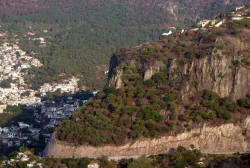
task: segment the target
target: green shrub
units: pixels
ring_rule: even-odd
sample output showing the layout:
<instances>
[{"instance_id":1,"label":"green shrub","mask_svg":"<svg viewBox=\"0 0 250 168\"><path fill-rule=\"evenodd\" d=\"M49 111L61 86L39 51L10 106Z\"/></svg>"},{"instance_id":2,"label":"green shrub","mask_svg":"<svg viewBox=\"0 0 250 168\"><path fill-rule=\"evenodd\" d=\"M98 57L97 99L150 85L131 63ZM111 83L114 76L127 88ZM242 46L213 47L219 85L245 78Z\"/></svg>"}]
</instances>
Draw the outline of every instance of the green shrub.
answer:
<instances>
[{"instance_id":1,"label":"green shrub","mask_svg":"<svg viewBox=\"0 0 250 168\"><path fill-rule=\"evenodd\" d=\"M187 149L186 148L182 146L178 146L177 148L177 152L179 152L179 153L187 151Z\"/></svg>"},{"instance_id":2,"label":"green shrub","mask_svg":"<svg viewBox=\"0 0 250 168\"><path fill-rule=\"evenodd\" d=\"M140 138L138 137L142 136L143 132L145 129L145 125L144 121L139 121L141 120L137 121L136 121L134 125L133 123L132 130L129 135L130 135L131 138L135 139L136 138Z\"/></svg>"},{"instance_id":3,"label":"green shrub","mask_svg":"<svg viewBox=\"0 0 250 168\"><path fill-rule=\"evenodd\" d=\"M149 159L148 159L144 156L143 156L139 158L133 162L128 165L128 168L154 168L154 167Z\"/></svg>"},{"instance_id":4,"label":"green shrub","mask_svg":"<svg viewBox=\"0 0 250 168\"><path fill-rule=\"evenodd\" d=\"M159 72L157 73L152 76L152 80L156 83L158 84L164 82L168 81L167 80L168 74L164 72Z\"/></svg>"},{"instance_id":5,"label":"green shrub","mask_svg":"<svg viewBox=\"0 0 250 168\"><path fill-rule=\"evenodd\" d=\"M200 160L201 154L198 150L194 149L195 150L187 150L186 148L182 147L178 147L176 152L171 153L170 155L174 163L174 168L178 168L191 167L198 167L198 161Z\"/></svg>"},{"instance_id":6,"label":"green shrub","mask_svg":"<svg viewBox=\"0 0 250 168\"><path fill-rule=\"evenodd\" d=\"M220 97L215 93L212 91L206 89L202 91L202 97L207 100L214 100Z\"/></svg>"},{"instance_id":7,"label":"green shrub","mask_svg":"<svg viewBox=\"0 0 250 168\"><path fill-rule=\"evenodd\" d=\"M228 105L227 108L229 111L234 112L238 111L239 109L238 105L236 103L232 103Z\"/></svg>"},{"instance_id":8,"label":"green shrub","mask_svg":"<svg viewBox=\"0 0 250 168\"><path fill-rule=\"evenodd\" d=\"M155 82L151 79L147 80L144 82L144 86L145 85L148 87L154 87L155 86Z\"/></svg>"},{"instance_id":9,"label":"green shrub","mask_svg":"<svg viewBox=\"0 0 250 168\"><path fill-rule=\"evenodd\" d=\"M232 64L235 66L239 66L240 65L240 61L239 60L236 60L232 61Z\"/></svg>"},{"instance_id":10,"label":"green shrub","mask_svg":"<svg viewBox=\"0 0 250 168\"><path fill-rule=\"evenodd\" d=\"M79 164L80 168L87 168L87 167L91 160L88 158L82 158L81 157L80 162Z\"/></svg>"},{"instance_id":11,"label":"green shrub","mask_svg":"<svg viewBox=\"0 0 250 168\"><path fill-rule=\"evenodd\" d=\"M200 123L202 120L202 116L198 114L199 115L195 115L193 118L194 121Z\"/></svg>"},{"instance_id":12,"label":"green shrub","mask_svg":"<svg viewBox=\"0 0 250 168\"><path fill-rule=\"evenodd\" d=\"M141 88L143 87L137 87L135 92L135 96L139 98L141 98L145 96L145 91Z\"/></svg>"},{"instance_id":13,"label":"green shrub","mask_svg":"<svg viewBox=\"0 0 250 168\"><path fill-rule=\"evenodd\" d=\"M151 119L157 121L161 121L163 118L164 117L153 109L151 108L153 107L146 107L137 114L137 117L142 118L145 120L149 120Z\"/></svg>"},{"instance_id":14,"label":"green shrub","mask_svg":"<svg viewBox=\"0 0 250 168\"><path fill-rule=\"evenodd\" d=\"M213 120L216 118L216 112L214 111L210 111L212 112L208 113L207 117L208 119Z\"/></svg>"},{"instance_id":15,"label":"green shrub","mask_svg":"<svg viewBox=\"0 0 250 168\"><path fill-rule=\"evenodd\" d=\"M170 116L170 120L176 120L177 118L177 113L174 111L173 111Z\"/></svg>"},{"instance_id":16,"label":"green shrub","mask_svg":"<svg viewBox=\"0 0 250 168\"><path fill-rule=\"evenodd\" d=\"M188 121L189 117L188 119L188 116L182 114L179 116L179 120L184 121Z\"/></svg>"},{"instance_id":17,"label":"green shrub","mask_svg":"<svg viewBox=\"0 0 250 168\"><path fill-rule=\"evenodd\" d=\"M174 46L174 51L177 52L184 52L185 50L185 48L183 46L179 45L175 47Z\"/></svg>"},{"instance_id":18,"label":"green shrub","mask_svg":"<svg viewBox=\"0 0 250 168\"><path fill-rule=\"evenodd\" d=\"M19 113L23 112L23 111L20 106L14 105L7 105L6 110L5 108L4 112L9 113L14 113L12 114L17 113L15 114Z\"/></svg>"},{"instance_id":19,"label":"green shrub","mask_svg":"<svg viewBox=\"0 0 250 168\"><path fill-rule=\"evenodd\" d=\"M172 130L175 124L175 122L173 121L169 121L165 124L168 126L169 126Z\"/></svg>"},{"instance_id":20,"label":"green shrub","mask_svg":"<svg viewBox=\"0 0 250 168\"><path fill-rule=\"evenodd\" d=\"M191 117L194 122L196 122L200 123L202 121L203 117L202 115L205 115L204 112L197 107L196 106L193 110L192 114L191 112Z\"/></svg>"},{"instance_id":21,"label":"green shrub","mask_svg":"<svg viewBox=\"0 0 250 168\"><path fill-rule=\"evenodd\" d=\"M214 46L213 44L214 48L221 50L222 50L226 47L225 46L224 44L214 44Z\"/></svg>"},{"instance_id":22,"label":"green shrub","mask_svg":"<svg viewBox=\"0 0 250 168\"><path fill-rule=\"evenodd\" d=\"M241 107L250 108L250 99L248 98L243 98L241 99L240 100L239 98L238 103Z\"/></svg>"},{"instance_id":23,"label":"green shrub","mask_svg":"<svg viewBox=\"0 0 250 168\"><path fill-rule=\"evenodd\" d=\"M229 112L226 112L222 113L222 115L223 119L228 120L230 120L232 116L231 115Z\"/></svg>"},{"instance_id":24,"label":"green shrub","mask_svg":"<svg viewBox=\"0 0 250 168\"><path fill-rule=\"evenodd\" d=\"M199 110L199 113L203 119L208 119L208 115L205 111L201 110Z\"/></svg>"},{"instance_id":25,"label":"green shrub","mask_svg":"<svg viewBox=\"0 0 250 168\"><path fill-rule=\"evenodd\" d=\"M164 101L169 102L175 101L180 95L180 92L178 90L174 90L170 92L164 99Z\"/></svg>"},{"instance_id":26,"label":"green shrub","mask_svg":"<svg viewBox=\"0 0 250 168\"><path fill-rule=\"evenodd\" d=\"M116 95L117 93L117 91L115 87L111 86L112 87L105 87L103 91L108 95L111 94Z\"/></svg>"}]
</instances>

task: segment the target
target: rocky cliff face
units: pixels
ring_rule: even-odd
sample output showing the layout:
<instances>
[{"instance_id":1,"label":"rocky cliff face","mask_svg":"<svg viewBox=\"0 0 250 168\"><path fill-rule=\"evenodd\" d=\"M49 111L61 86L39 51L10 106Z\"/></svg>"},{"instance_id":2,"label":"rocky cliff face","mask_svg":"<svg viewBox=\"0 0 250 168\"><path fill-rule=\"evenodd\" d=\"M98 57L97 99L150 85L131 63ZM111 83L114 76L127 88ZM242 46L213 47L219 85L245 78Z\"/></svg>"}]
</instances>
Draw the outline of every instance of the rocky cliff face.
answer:
<instances>
[{"instance_id":1,"label":"rocky cliff face","mask_svg":"<svg viewBox=\"0 0 250 168\"><path fill-rule=\"evenodd\" d=\"M226 36L224 37L218 37L215 43L220 44L227 47L226 51L222 49L213 48L210 52L205 58L199 59L195 59L191 61L183 62L178 56L174 57L169 57L168 64L166 65L161 61L146 62L141 60L136 62L133 59L129 61L125 60L118 60L118 58L113 57L111 62L117 62L112 65L110 73L108 85L113 86L120 89L123 85L122 80L122 69L118 67L124 62L128 65L131 65L140 68L142 72L144 80L148 80L156 73L167 67L169 75L169 79L175 79L183 80L182 92L183 98L184 101L195 95L199 92L204 89L208 89L213 91L222 97L229 97L234 101L238 99L246 96L246 94L250 92L250 70L249 65L245 65L241 62L245 59L249 59L249 55L246 56L250 50L250 41L246 36L241 38L230 36ZM250 29L245 29L241 32L246 35L250 35ZM187 81L182 79L185 76L189 78Z\"/></svg>"},{"instance_id":2,"label":"rocky cliff face","mask_svg":"<svg viewBox=\"0 0 250 168\"><path fill-rule=\"evenodd\" d=\"M116 86L114 87L118 89L121 88L123 86L123 82L122 78L123 76L123 72L122 68L119 68L120 65L124 63L125 60L120 60L116 57L114 55L111 59L110 63L109 78L108 82L108 86ZM143 73L143 77L144 81L150 79L156 73L161 71L165 66L162 61L157 61L149 63L143 62L145 61L139 61L131 60L127 62L127 64L142 69Z\"/></svg>"},{"instance_id":3,"label":"rocky cliff face","mask_svg":"<svg viewBox=\"0 0 250 168\"><path fill-rule=\"evenodd\" d=\"M197 149L199 149L205 153L225 153L244 152L248 152L250 148L250 115L241 123L235 124L230 123L215 127L206 126L205 124L199 128L173 136L163 136L159 138L151 139L141 139L136 141L130 142L124 145L120 146L109 146L109 145L101 147L85 146L73 146L57 140L53 137L48 144L44 152L44 156L52 156L56 158L61 158L78 157L76 158L87 157L94 158L101 157L104 155L112 159L116 159L129 158L137 157L144 154L149 155L165 153L169 152L175 149L180 145L189 148L192 143Z\"/></svg>"},{"instance_id":4,"label":"rocky cliff face","mask_svg":"<svg viewBox=\"0 0 250 168\"><path fill-rule=\"evenodd\" d=\"M179 66L175 65L176 61L172 63L169 68L171 72L178 69L181 70L184 75L188 75L197 81L197 84L193 85L188 82L186 83L187 85L183 90L183 96L193 94L193 95L198 91L205 89L210 89L218 94L222 97L230 97L234 100L244 97L246 94L250 92L250 71L249 66L239 65L234 65L234 63L243 59L243 56L236 51L240 51L245 50L249 51L250 49L248 44L249 40L241 40L237 38L228 37L224 39L218 39L223 44L227 45L230 50L230 56L220 50L215 49L209 56L203 59L182 65L184 66Z\"/></svg>"}]
</instances>

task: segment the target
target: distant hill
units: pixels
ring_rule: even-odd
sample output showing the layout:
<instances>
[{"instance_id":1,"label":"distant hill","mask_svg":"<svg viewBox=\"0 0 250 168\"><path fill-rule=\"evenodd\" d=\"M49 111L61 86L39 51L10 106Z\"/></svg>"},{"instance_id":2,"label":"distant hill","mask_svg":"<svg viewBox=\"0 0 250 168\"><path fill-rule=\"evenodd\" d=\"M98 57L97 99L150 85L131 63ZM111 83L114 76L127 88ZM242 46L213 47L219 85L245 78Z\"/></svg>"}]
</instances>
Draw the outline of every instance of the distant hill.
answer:
<instances>
[{"instance_id":1,"label":"distant hill","mask_svg":"<svg viewBox=\"0 0 250 168\"><path fill-rule=\"evenodd\" d=\"M225 152L248 151L250 132L239 133L241 129L249 130L250 100L249 72L250 58L250 6L240 11L220 17L213 21L203 29L191 29L184 32L179 31L169 36L162 36L161 40L140 45L133 48L124 48L116 52L111 59L108 86L94 98L89 101L78 110L68 119L62 122L56 130L54 139L47 149L47 154L59 157L65 156L70 157L70 153L63 153L64 147L69 144L67 149L75 155L96 157L100 155L121 156L156 153L181 144L187 146L193 143L204 152ZM214 26L221 22L226 22L219 26ZM71 146L78 145L79 149ZM226 130L234 130L227 133ZM245 147L240 145L245 143Z\"/></svg>"},{"instance_id":2,"label":"distant hill","mask_svg":"<svg viewBox=\"0 0 250 168\"><path fill-rule=\"evenodd\" d=\"M199 19L212 17L223 11L246 4L249 0L208 0L206 1L200 0L110 0L20 0L1 0L0 5L0 19L2 27L9 31L10 33L19 35L21 47L31 53L37 53L34 56L40 59L44 65L42 68L30 70L30 75L27 80L36 88L45 82L49 82L54 80L58 80L61 74L72 75L77 75L81 77L81 85L86 85L90 87L101 88L104 84L106 80L104 72L107 71L108 61L112 54L117 49L129 45L134 45L149 41L158 39L159 35L168 30L169 26L181 27L191 25ZM46 37L47 43L46 47L40 47L36 41L30 41L26 35L29 31L35 31L37 35ZM44 29L49 30L47 34L43 33Z\"/></svg>"}]
</instances>

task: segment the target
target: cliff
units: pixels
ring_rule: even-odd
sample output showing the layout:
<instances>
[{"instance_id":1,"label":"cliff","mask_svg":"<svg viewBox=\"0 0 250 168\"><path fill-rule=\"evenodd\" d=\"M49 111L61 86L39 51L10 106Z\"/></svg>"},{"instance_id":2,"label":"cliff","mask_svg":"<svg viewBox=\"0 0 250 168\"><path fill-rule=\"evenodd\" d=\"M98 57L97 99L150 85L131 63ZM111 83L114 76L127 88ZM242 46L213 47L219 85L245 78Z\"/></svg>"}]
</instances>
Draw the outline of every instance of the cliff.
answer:
<instances>
[{"instance_id":1,"label":"cliff","mask_svg":"<svg viewBox=\"0 0 250 168\"><path fill-rule=\"evenodd\" d=\"M158 59L151 61L147 61L143 60L137 61L133 58L126 60L123 57L119 58L112 56L110 63L111 67L109 77L108 85L120 88L123 86L122 79L123 70L118 68L123 64L139 67L142 71L144 80L150 79L156 73L167 67L170 79L180 78L178 80L184 80L182 76L188 76L189 80L183 83L182 91L183 99L186 100L195 95L200 91L204 89L212 90L222 97L230 97L234 101L245 96L246 94L250 92L250 70L249 65L244 65L243 62L238 65L234 65L235 62L249 58L247 51L250 51L250 42L249 37L250 33L250 29L242 29L242 37L236 37L231 35L217 36L212 43L224 46L223 49L219 48L210 48L206 57L201 59L194 59L191 61L184 61L182 56L177 54L173 55L165 55L168 60L168 64L166 66L163 61ZM196 45L199 45L203 42L200 42Z\"/></svg>"},{"instance_id":2,"label":"cliff","mask_svg":"<svg viewBox=\"0 0 250 168\"><path fill-rule=\"evenodd\" d=\"M56 158L68 158L73 156L77 158L87 157L92 158L96 158L104 156L108 156L111 159L134 158L145 154L146 155L160 154L167 153L175 149L179 146L183 146L189 148L191 144L192 144L203 153L226 153L245 152L249 152L250 146L250 115L240 124L234 124L230 123L214 127L207 126L205 124L199 128L173 136L163 136L159 138L151 139L142 139L135 141L127 143L121 146L114 146L108 145L100 147L95 147L87 145L79 146L73 146L61 141L56 140L54 136L49 142L44 152L44 156L52 156Z\"/></svg>"},{"instance_id":3,"label":"cliff","mask_svg":"<svg viewBox=\"0 0 250 168\"><path fill-rule=\"evenodd\" d=\"M180 145L188 147L192 144L205 153L249 152L250 92L249 82L250 20L247 18L237 22L227 17L227 22L220 27L203 29L197 31L189 30L184 33L177 32L170 36L164 36L158 41L148 43L131 48L124 48L116 52L111 59L110 64L109 78L105 89L74 113L71 117L60 123L45 151L45 155L57 157L98 157L105 155L112 158L135 157L144 154L150 155L168 152ZM246 14L250 8L245 8Z\"/></svg>"}]
</instances>

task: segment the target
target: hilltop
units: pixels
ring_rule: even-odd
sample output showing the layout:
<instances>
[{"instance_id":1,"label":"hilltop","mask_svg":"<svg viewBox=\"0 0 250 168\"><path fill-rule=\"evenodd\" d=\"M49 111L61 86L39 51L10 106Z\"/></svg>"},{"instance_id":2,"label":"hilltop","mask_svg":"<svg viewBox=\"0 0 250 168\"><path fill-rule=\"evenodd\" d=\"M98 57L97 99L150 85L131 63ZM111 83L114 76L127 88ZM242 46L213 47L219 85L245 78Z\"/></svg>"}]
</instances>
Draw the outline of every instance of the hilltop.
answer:
<instances>
[{"instance_id":1,"label":"hilltop","mask_svg":"<svg viewBox=\"0 0 250 168\"><path fill-rule=\"evenodd\" d=\"M235 13L217 19L218 24L222 19L224 24L214 27L210 24L201 29L191 29L184 32L177 32L169 36L164 36L158 41L147 43L131 48L124 48L116 52L111 59L108 86L94 98L89 101L73 114L70 118L65 120L59 125L51 142L46 149L48 155L54 155L58 157L69 156L72 151L75 156L82 157L85 152L87 156L94 157L103 154L112 156L116 155L123 156L145 154L151 154L170 149L179 145L177 139L183 144L187 146L193 143L204 152L224 152L247 151L249 143L249 103L250 99L249 74L250 29L249 6ZM59 153L67 149L67 154ZM236 16L242 18L234 20ZM74 149L73 145L79 146Z\"/></svg>"},{"instance_id":2,"label":"hilltop","mask_svg":"<svg viewBox=\"0 0 250 168\"><path fill-rule=\"evenodd\" d=\"M18 36L22 49L41 61L44 66L30 70L30 75L26 80L31 84L33 89L39 88L42 84L60 80L61 76L65 75L64 79L74 75L81 79L79 83L80 86L87 86L91 88L103 88L106 78L105 72L108 70L108 62L110 57L115 50L127 45L132 46L157 39L161 33L167 31L169 27L184 27L192 24L198 20L205 18L210 18L222 11L226 11L236 6L240 6L247 3L248 0L234 0L230 1L222 0L211 0L207 1L197 0L170 0L166 1L158 0L157 1L133 0L124 1L118 0L102 0L98 1L92 0L38 0L2 0L0 3L0 15L1 29L8 30L10 38ZM47 44L40 45L39 40L32 41L30 36L35 36L37 40L42 37Z\"/></svg>"}]
</instances>

